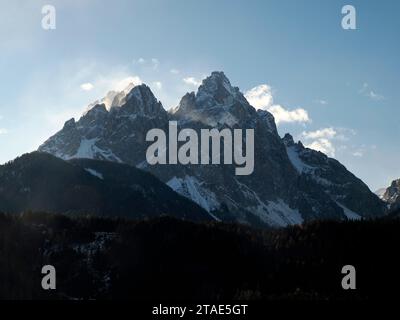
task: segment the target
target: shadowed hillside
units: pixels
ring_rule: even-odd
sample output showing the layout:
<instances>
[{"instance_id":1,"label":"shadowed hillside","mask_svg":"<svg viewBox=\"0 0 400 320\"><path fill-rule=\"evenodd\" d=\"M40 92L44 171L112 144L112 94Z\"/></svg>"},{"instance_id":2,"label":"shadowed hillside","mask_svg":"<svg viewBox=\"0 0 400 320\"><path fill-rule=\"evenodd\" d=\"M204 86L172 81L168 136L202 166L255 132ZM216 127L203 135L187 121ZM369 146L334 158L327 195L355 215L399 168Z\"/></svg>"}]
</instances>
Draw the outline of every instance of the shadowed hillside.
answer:
<instances>
[{"instance_id":1,"label":"shadowed hillside","mask_svg":"<svg viewBox=\"0 0 400 320\"><path fill-rule=\"evenodd\" d=\"M0 210L4 212L13 213L28 211L43 211L55 213L74 214L94 214L102 216L121 216L139 219L155 217L166 215L196 221L212 220L211 216L199 206L186 198L179 195L151 174L128 165L103 161L84 159L75 160L68 162L45 153L33 152L35 153L26 154L0 167Z\"/></svg>"}]
</instances>

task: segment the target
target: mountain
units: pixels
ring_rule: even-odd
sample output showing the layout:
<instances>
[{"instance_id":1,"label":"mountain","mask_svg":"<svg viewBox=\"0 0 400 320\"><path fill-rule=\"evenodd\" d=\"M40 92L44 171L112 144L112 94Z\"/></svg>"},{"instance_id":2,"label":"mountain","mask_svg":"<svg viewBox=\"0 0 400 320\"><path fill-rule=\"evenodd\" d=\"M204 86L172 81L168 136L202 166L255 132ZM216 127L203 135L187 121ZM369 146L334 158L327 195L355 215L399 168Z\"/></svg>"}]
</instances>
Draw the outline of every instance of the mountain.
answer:
<instances>
[{"instance_id":1,"label":"mountain","mask_svg":"<svg viewBox=\"0 0 400 320\"><path fill-rule=\"evenodd\" d=\"M122 216L140 219L167 215L194 221L211 220L211 216L199 206L175 192L155 177L148 173L125 164L86 159L80 159L65 161L46 153L36 152L24 155L0 167L0 211L12 213L18 213L26 211L52 212L56 213L93 214L104 216Z\"/></svg>"},{"instance_id":2,"label":"mountain","mask_svg":"<svg viewBox=\"0 0 400 320\"><path fill-rule=\"evenodd\" d=\"M383 197L386 191L386 188L381 188L377 190L374 192L380 199L383 199Z\"/></svg>"},{"instance_id":3,"label":"mountain","mask_svg":"<svg viewBox=\"0 0 400 320\"><path fill-rule=\"evenodd\" d=\"M328 157L323 153L304 147L301 142L295 143L290 135L286 134L283 140L285 144L289 158L298 173L305 176L310 179L320 187L338 206L342 208L347 218L352 219L356 219L360 217L373 217L384 211L382 201L378 200L376 195L372 193L364 183L350 172L341 164L336 160Z\"/></svg>"},{"instance_id":4,"label":"mountain","mask_svg":"<svg viewBox=\"0 0 400 320\"><path fill-rule=\"evenodd\" d=\"M380 198L387 203L387 205L389 209L389 211L395 211L399 209L400 209L400 179L396 180L394 180L388 188L382 190Z\"/></svg>"},{"instance_id":5,"label":"mountain","mask_svg":"<svg viewBox=\"0 0 400 320\"><path fill-rule=\"evenodd\" d=\"M273 115L266 111L258 110L252 107L237 87L233 87L223 72L214 72L204 80L196 92L187 93L176 107L168 113L146 85L135 86L118 94L112 93L107 103L95 104L76 122L73 118L66 122L63 129L47 140L39 149L64 159L83 158L99 159L130 164L148 171L152 173L180 194L199 204L218 220L231 221L260 226L284 226L317 219L355 219L382 216L385 212L384 203L362 182L337 161L319 152L305 148L301 143L295 143L290 135L281 138L278 133ZM235 175L235 167L231 165L149 165L146 160L146 151L150 143L144 140L149 129L158 128L168 132L168 121L177 121L178 129L189 128L194 130L199 134L201 129L254 129L254 172L250 175L244 176Z\"/></svg>"}]
</instances>

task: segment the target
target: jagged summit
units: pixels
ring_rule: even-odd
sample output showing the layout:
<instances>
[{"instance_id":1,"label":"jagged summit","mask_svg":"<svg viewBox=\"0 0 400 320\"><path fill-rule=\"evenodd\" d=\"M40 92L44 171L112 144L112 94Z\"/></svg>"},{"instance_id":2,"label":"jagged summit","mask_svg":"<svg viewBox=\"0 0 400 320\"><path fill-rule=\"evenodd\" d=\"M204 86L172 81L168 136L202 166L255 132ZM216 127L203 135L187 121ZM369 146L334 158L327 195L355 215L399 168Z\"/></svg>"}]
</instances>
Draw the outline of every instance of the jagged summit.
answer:
<instances>
[{"instance_id":1,"label":"jagged summit","mask_svg":"<svg viewBox=\"0 0 400 320\"><path fill-rule=\"evenodd\" d=\"M110 111L115 108L122 107L129 103L130 105L135 104L141 107L141 112L146 112L143 108L146 105L156 106L157 104L162 105L155 97L151 90L146 84L142 84L136 85L134 83L130 83L124 90L120 91L109 91L105 97L90 104L84 114L84 116L95 109L101 109L102 112L106 111ZM152 112L155 110L149 110Z\"/></svg>"},{"instance_id":2,"label":"jagged summit","mask_svg":"<svg viewBox=\"0 0 400 320\"><path fill-rule=\"evenodd\" d=\"M292 135L288 133L286 133L282 140L283 140L284 143L286 147L290 147L294 145L295 143Z\"/></svg>"},{"instance_id":3,"label":"jagged summit","mask_svg":"<svg viewBox=\"0 0 400 320\"><path fill-rule=\"evenodd\" d=\"M143 141L143 135L136 136L133 132L138 128L147 131L168 120L168 115L166 111L146 84L135 85L131 84L120 92L111 92L97 103L91 104L88 109L78 121L71 119L67 121L61 131L47 140L44 144L39 147L39 151L48 152L66 160L74 158L85 158L124 162L121 158L128 156L136 160L134 153L138 152L137 148ZM112 150L118 145L118 150ZM117 144L114 139L120 141Z\"/></svg>"},{"instance_id":4,"label":"jagged summit","mask_svg":"<svg viewBox=\"0 0 400 320\"><path fill-rule=\"evenodd\" d=\"M229 80L223 72L213 71L211 75L204 79L197 92L195 97L196 101L196 104L204 108L207 107L213 107L217 105L221 106L222 105L232 104L235 100L240 102L241 104L245 104L249 106L248 102L240 91L238 87L233 87Z\"/></svg>"},{"instance_id":5,"label":"jagged summit","mask_svg":"<svg viewBox=\"0 0 400 320\"><path fill-rule=\"evenodd\" d=\"M399 179L392 181L391 185L387 188L382 190L381 193L380 198L387 203L387 205L390 211L398 210L400 207L400 179Z\"/></svg>"},{"instance_id":6,"label":"jagged summit","mask_svg":"<svg viewBox=\"0 0 400 320\"><path fill-rule=\"evenodd\" d=\"M296 143L291 135L279 136L273 115L265 110L256 110L249 103L238 88L233 86L223 72L214 72L204 80L197 91L185 94L177 107L171 112L167 112L148 87L144 84L133 87L116 94L112 93L107 98L112 101L109 108L105 101L96 104L78 121L71 119L65 124L63 129L45 142L39 149L64 159L85 158L105 160L126 163L151 172L176 191L197 203L220 220L241 222L253 225L283 226L315 219L358 219L362 217L372 217L384 214L384 204L378 197L371 193L367 186L337 161L321 153L304 147L300 141ZM189 128L199 132L204 128L254 129L254 174L247 176L236 176L231 167L222 165L158 165L150 166L146 160L146 151L150 143L146 141L146 135L149 130L159 128L168 131L168 121L177 121L180 128Z\"/></svg>"},{"instance_id":7,"label":"jagged summit","mask_svg":"<svg viewBox=\"0 0 400 320\"><path fill-rule=\"evenodd\" d=\"M224 103L224 99L228 98L230 96L236 96L240 90L236 87L232 87L232 86L229 80L223 72L213 71L211 75L203 80L198 90L196 97L198 99L204 98L208 96L213 97L216 101L220 103Z\"/></svg>"},{"instance_id":8,"label":"jagged summit","mask_svg":"<svg viewBox=\"0 0 400 320\"><path fill-rule=\"evenodd\" d=\"M142 84L135 87L119 101L121 107L121 111L126 113L130 113L135 115L139 114L149 116L158 116L158 115L166 112L162 105L160 101L158 101L149 87L144 84Z\"/></svg>"},{"instance_id":9,"label":"jagged summit","mask_svg":"<svg viewBox=\"0 0 400 320\"><path fill-rule=\"evenodd\" d=\"M236 125L244 125L244 123L248 123L257 118L257 112L248 102L244 96L237 87L232 86L229 80L224 73L215 71L209 76L203 80L196 93L193 92L185 94L177 107L171 112L175 118L181 121L195 121L206 125L219 127L224 126L232 127ZM274 132L273 125L270 129Z\"/></svg>"}]
</instances>

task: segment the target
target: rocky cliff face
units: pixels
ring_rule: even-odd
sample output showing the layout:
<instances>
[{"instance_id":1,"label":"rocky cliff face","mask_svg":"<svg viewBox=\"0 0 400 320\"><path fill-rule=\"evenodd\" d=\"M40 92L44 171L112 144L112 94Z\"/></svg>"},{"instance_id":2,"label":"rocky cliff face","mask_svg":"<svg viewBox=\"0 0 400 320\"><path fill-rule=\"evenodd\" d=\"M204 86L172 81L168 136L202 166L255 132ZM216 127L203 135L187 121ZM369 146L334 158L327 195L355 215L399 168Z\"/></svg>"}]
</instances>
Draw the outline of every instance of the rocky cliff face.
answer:
<instances>
[{"instance_id":1,"label":"rocky cliff face","mask_svg":"<svg viewBox=\"0 0 400 320\"><path fill-rule=\"evenodd\" d=\"M396 180L394 180L389 187L383 190L380 190L380 198L384 201L385 201L390 212L391 211L395 211L400 209L400 179Z\"/></svg>"},{"instance_id":2,"label":"rocky cliff face","mask_svg":"<svg viewBox=\"0 0 400 320\"><path fill-rule=\"evenodd\" d=\"M73 119L67 121L63 129L44 143L39 149L65 159L78 158L100 159L131 164L151 172L179 193L191 199L207 210L218 220L233 221L255 225L282 226L315 219L353 219L383 215L385 209L383 203L375 194L371 193L365 184L348 171L337 161L319 152L305 148L301 143L295 143L289 134L282 138L278 135L273 115L266 111L256 110L251 106L237 87L233 87L223 72L213 72L196 91L185 95L178 106L170 112L166 112L147 86L141 85L117 94L112 94L107 103L93 105L76 123ZM254 129L255 142L254 151L254 172L247 176L235 176L235 167L231 165L149 165L146 160L146 151L150 143L144 140L149 129L158 128L168 131L168 121L177 121L179 129L190 128L199 133L201 129Z\"/></svg>"}]
</instances>

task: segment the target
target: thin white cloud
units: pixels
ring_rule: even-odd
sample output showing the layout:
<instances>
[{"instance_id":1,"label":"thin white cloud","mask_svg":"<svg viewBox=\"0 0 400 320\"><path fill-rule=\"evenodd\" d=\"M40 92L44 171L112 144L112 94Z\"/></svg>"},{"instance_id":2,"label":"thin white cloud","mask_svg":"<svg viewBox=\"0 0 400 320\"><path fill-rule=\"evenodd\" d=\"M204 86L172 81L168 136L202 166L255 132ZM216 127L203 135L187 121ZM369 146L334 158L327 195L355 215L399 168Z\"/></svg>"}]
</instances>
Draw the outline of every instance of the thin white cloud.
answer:
<instances>
[{"instance_id":1,"label":"thin white cloud","mask_svg":"<svg viewBox=\"0 0 400 320\"><path fill-rule=\"evenodd\" d=\"M308 148L316 150L321 152L331 157L334 157L335 155L335 148L330 140L329 140L325 138L321 138L321 139L316 140L305 146Z\"/></svg>"},{"instance_id":2,"label":"thin white cloud","mask_svg":"<svg viewBox=\"0 0 400 320\"><path fill-rule=\"evenodd\" d=\"M298 108L293 110L288 110L279 105L274 105L269 108L268 109L269 112L273 114L273 115L278 126L281 123L291 123L296 122L303 123L310 122L311 120L306 110L302 108Z\"/></svg>"},{"instance_id":3,"label":"thin white cloud","mask_svg":"<svg viewBox=\"0 0 400 320\"><path fill-rule=\"evenodd\" d=\"M93 89L94 87L94 85L92 83L88 82L89 83L84 83L80 85L80 88L85 91L89 91Z\"/></svg>"},{"instance_id":4,"label":"thin white cloud","mask_svg":"<svg viewBox=\"0 0 400 320\"><path fill-rule=\"evenodd\" d=\"M134 87L143 83L139 76L130 76L123 73L117 73L113 75L108 76L110 77L104 76L99 76L93 81L94 87L98 88L101 94L105 94L109 91L113 90L114 91L122 91L132 84Z\"/></svg>"},{"instance_id":5,"label":"thin white cloud","mask_svg":"<svg viewBox=\"0 0 400 320\"><path fill-rule=\"evenodd\" d=\"M301 135L306 142L305 147L316 150L322 152L327 155L331 157L335 156L336 149L332 141L332 140L336 138L338 133L334 128L330 127L312 131L307 132L303 131Z\"/></svg>"},{"instance_id":6,"label":"thin white cloud","mask_svg":"<svg viewBox=\"0 0 400 320\"><path fill-rule=\"evenodd\" d=\"M348 141L349 137L356 134L355 130L351 129L338 127L339 128L327 127L328 128L323 128L313 131L304 131L301 133L301 137L305 142L305 146L307 147L324 153L331 157L335 157L336 150L343 151L347 149L347 146L343 145L343 142ZM356 156L360 156L358 152ZM355 152L351 153L354 155ZM336 144L339 142L339 145Z\"/></svg>"},{"instance_id":7,"label":"thin white cloud","mask_svg":"<svg viewBox=\"0 0 400 320\"><path fill-rule=\"evenodd\" d=\"M202 81L197 79L193 77L187 77L183 79L184 82L189 85L197 87L201 85Z\"/></svg>"},{"instance_id":8,"label":"thin white cloud","mask_svg":"<svg viewBox=\"0 0 400 320\"><path fill-rule=\"evenodd\" d=\"M245 95L246 98L251 105L257 109L261 109L266 110L273 105L273 100L272 91L271 87L266 84L262 84L260 85L255 87L246 92Z\"/></svg>"},{"instance_id":9,"label":"thin white cloud","mask_svg":"<svg viewBox=\"0 0 400 320\"><path fill-rule=\"evenodd\" d=\"M337 134L337 131L334 129L330 127L331 128L325 128L314 131L307 132L303 131L302 134L302 136L306 139L318 139L325 138L330 139L334 138Z\"/></svg>"},{"instance_id":10,"label":"thin white cloud","mask_svg":"<svg viewBox=\"0 0 400 320\"><path fill-rule=\"evenodd\" d=\"M128 77L118 80L116 80L116 79L110 82L110 86L112 90L118 91L122 91L126 89L127 87L131 85L135 86L139 85L143 83L141 79L137 76L128 76Z\"/></svg>"},{"instance_id":11,"label":"thin white cloud","mask_svg":"<svg viewBox=\"0 0 400 320\"><path fill-rule=\"evenodd\" d=\"M170 73L173 74L178 74L181 72L177 69L173 69L175 68L171 69L170 68Z\"/></svg>"},{"instance_id":12,"label":"thin white cloud","mask_svg":"<svg viewBox=\"0 0 400 320\"><path fill-rule=\"evenodd\" d=\"M148 68L150 67L154 70L158 70L160 63L159 59L156 58L146 59L142 57L139 58L135 60L134 58L133 63L135 65L139 65L142 67Z\"/></svg>"},{"instance_id":13,"label":"thin white cloud","mask_svg":"<svg viewBox=\"0 0 400 320\"><path fill-rule=\"evenodd\" d=\"M372 100L378 101L385 100L385 97L382 95L377 93L373 90L370 87L368 83L364 83L362 87L359 91L359 93L371 99Z\"/></svg>"},{"instance_id":14,"label":"thin white cloud","mask_svg":"<svg viewBox=\"0 0 400 320\"><path fill-rule=\"evenodd\" d=\"M383 100L386 98L382 95L378 94L371 90L368 94L368 97L372 99L373 100L378 100L376 101Z\"/></svg>"},{"instance_id":15,"label":"thin white cloud","mask_svg":"<svg viewBox=\"0 0 400 320\"><path fill-rule=\"evenodd\" d=\"M158 81L154 81L156 82L153 82L154 87L159 90L161 90L163 86L162 87L162 82Z\"/></svg>"},{"instance_id":16,"label":"thin white cloud","mask_svg":"<svg viewBox=\"0 0 400 320\"><path fill-rule=\"evenodd\" d=\"M8 130L4 128L0 128L0 135L3 135L8 133Z\"/></svg>"},{"instance_id":17,"label":"thin white cloud","mask_svg":"<svg viewBox=\"0 0 400 320\"><path fill-rule=\"evenodd\" d=\"M327 105L328 103L329 102L323 99L318 99L313 101L316 103L322 105Z\"/></svg>"},{"instance_id":18,"label":"thin white cloud","mask_svg":"<svg viewBox=\"0 0 400 320\"><path fill-rule=\"evenodd\" d=\"M245 93L245 97L251 105L257 109L266 110L273 114L274 117L277 124L284 123L290 123L297 122L301 123L310 122L311 120L306 110L302 108L298 108L293 110L289 110L280 105L273 105L273 99L272 88L266 84L262 84L251 89Z\"/></svg>"},{"instance_id":19,"label":"thin white cloud","mask_svg":"<svg viewBox=\"0 0 400 320\"><path fill-rule=\"evenodd\" d=\"M160 63L158 59L154 58L151 59L153 69L156 70L158 69Z\"/></svg>"},{"instance_id":20,"label":"thin white cloud","mask_svg":"<svg viewBox=\"0 0 400 320\"><path fill-rule=\"evenodd\" d=\"M351 154L355 157L363 157L364 153L361 151L356 151Z\"/></svg>"},{"instance_id":21,"label":"thin white cloud","mask_svg":"<svg viewBox=\"0 0 400 320\"><path fill-rule=\"evenodd\" d=\"M107 77L101 76L97 77L94 82L97 89L98 95L98 99L91 102L86 108L84 114L89 110L95 105L99 103L103 103L106 105L106 109L110 107L115 96L115 92L120 92L124 91L127 93L134 87L139 85L143 83L141 79L137 76L129 76L117 74L111 77ZM51 116L57 120L57 117Z\"/></svg>"}]
</instances>

